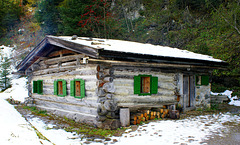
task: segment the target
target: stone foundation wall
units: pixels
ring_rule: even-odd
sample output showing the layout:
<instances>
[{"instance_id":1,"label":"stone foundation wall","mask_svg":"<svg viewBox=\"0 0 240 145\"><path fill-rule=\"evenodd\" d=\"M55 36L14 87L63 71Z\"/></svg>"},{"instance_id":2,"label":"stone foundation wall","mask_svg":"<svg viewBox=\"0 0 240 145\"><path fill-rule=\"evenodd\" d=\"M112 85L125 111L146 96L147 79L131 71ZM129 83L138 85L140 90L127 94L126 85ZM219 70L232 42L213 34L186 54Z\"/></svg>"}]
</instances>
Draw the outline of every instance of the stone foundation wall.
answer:
<instances>
[{"instance_id":1,"label":"stone foundation wall","mask_svg":"<svg viewBox=\"0 0 240 145\"><path fill-rule=\"evenodd\" d=\"M210 108L210 96L211 86L210 84L207 86L196 86L196 108Z\"/></svg>"}]
</instances>

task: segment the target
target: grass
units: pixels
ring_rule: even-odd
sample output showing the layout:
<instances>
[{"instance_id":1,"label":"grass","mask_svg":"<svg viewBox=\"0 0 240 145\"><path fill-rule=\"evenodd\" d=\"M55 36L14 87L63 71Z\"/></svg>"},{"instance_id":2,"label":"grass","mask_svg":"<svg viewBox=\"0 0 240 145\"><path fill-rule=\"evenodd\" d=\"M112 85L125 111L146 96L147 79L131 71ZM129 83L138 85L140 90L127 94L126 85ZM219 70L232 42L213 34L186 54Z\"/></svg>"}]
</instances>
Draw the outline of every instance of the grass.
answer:
<instances>
[{"instance_id":1,"label":"grass","mask_svg":"<svg viewBox=\"0 0 240 145\"><path fill-rule=\"evenodd\" d=\"M117 136L120 134L121 134L127 129L123 128L119 128L116 130L112 130L97 128L93 126L87 124L79 123L78 123L73 120L69 119L65 117L64 116L62 123L70 124L69 125L69 127L64 128L66 131L71 132L76 132L78 134L83 134L86 136L84 137L89 137L104 138L114 136L114 135Z\"/></svg>"},{"instance_id":2,"label":"grass","mask_svg":"<svg viewBox=\"0 0 240 145\"><path fill-rule=\"evenodd\" d=\"M39 110L38 108L34 107L25 106L21 106L22 109L26 109L32 112L32 114L37 115L35 116L40 116L53 121L55 125L56 123L60 129L61 128L67 131L68 132L76 132L77 134L81 134L85 135L82 137L87 138L100 138L102 139L113 136L118 136L125 132L125 130L128 128L119 128L116 130L109 130L105 129L97 128L94 126L89 125L84 123L75 122L75 121L66 117L61 117L50 114L47 111L43 110ZM50 129L52 128L48 128L46 129Z\"/></svg>"},{"instance_id":3,"label":"grass","mask_svg":"<svg viewBox=\"0 0 240 145\"><path fill-rule=\"evenodd\" d=\"M47 111L43 110L40 110L35 107L23 106L23 109L28 109L29 110L36 115L44 116L48 116Z\"/></svg>"}]
</instances>

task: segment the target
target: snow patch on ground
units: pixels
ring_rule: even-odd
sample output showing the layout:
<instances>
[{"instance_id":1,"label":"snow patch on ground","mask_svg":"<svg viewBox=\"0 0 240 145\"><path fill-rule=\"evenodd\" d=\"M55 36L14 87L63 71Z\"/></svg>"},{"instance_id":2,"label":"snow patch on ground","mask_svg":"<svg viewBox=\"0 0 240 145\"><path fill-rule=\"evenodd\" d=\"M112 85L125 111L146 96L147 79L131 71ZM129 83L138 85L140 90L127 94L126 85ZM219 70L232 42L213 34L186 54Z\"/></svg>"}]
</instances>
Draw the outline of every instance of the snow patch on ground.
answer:
<instances>
[{"instance_id":1,"label":"snow patch on ground","mask_svg":"<svg viewBox=\"0 0 240 145\"><path fill-rule=\"evenodd\" d=\"M211 92L211 95L224 95L228 96L228 97L230 100L229 105L240 106L240 101L237 96L232 96L234 97L231 96L232 92L232 91L227 90L221 93L215 93Z\"/></svg>"},{"instance_id":2,"label":"snow patch on ground","mask_svg":"<svg viewBox=\"0 0 240 145\"><path fill-rule=\"evenodd\" d=\"M41 120L38 118L31 118L33 119L29 120L34 127L38 129L43 135L44 136L51 141L52 144L61 145L73 145L81 144L81 137L75 133L67 132L65 130L61 129L54 129L54 125L50 124L46 124ZM50 143L49 141L48 143Z\"/></svg>"},{"instance_id":3,"label":"snow patch on ground","mask_svg":"<svg viewBox=\"0 0 240 145\"><path fill-rule=\"evenodd\" d=\"M0 144L2 145L6 145L15 144L13 145L20 144L28 145L32 144L37 145L39 144L40 145L40 141L34 130L29 124L14 107L14 106L11 105L3 98L1 92L0 94L0 110L1 108L0 115L0 126L1 130L0 133L1 135L0 140Z\"/></svg>"},{"instance_id":4,"label":"snow patch on ground","mask_svg":"<svg viewBox=\"0 0 240 145\"><path fill-rule=\"evenodd\" d=\"M227 129L221 124L228 121L233 122L240 122L240 117L235 115L235 116L228 114L219 114L215 115L211 115L199 116L193 118L189 118L181 120L171 120L152 122L148 124L142 125L136 131L128 133L123 134L123 136L118 138L113 137L119 141L115 145L122 144L126 145L139 144L146 144L159 145L159 143L164 144L179 144L183 143L188 144L199 144L210 135L215 134L222 135L222 131Z\"/></svg>"},{"instance_id":5,"label":"snow patch on ground","mask_svg":"<svg viewBox=\"0 0 240 145\"><path fill-rule=\"evenodd\" d=\"M6 98L4 99L11 98L17 101L24 102L25 98L29 97L28 96L27 83L27 79L25 77L21 77L23 78L14 79L11 81L12 87L6 90L2 93L0 94L1 98Z\"/></svg>"},{"instance_id":6,"label":"snow patch on ground","mask_svg":"<svg viewBox=\"0 0 240 145\"><path fill-rule=\"evenodd\" d=\"M240 123L240 116L235 115L231 115L230 113L223 114L219 113L221 114L208 115L193 117L181 120L162 120L154 122L147 124L140 125L136 131L132 131L131 129L125 131L125 133L120 137L111 137L112 140L107 143L112 143L115 138L117 140L114 145L131 145L136 144L143 145L149 143L153 145L166 144L170 145L175 144L204 144L204 140L208 139L212 135L217 134L223 137L223 133L229 130L223 126L223 123L230 122L236 123ZM31 124L35 126L38 130L54 144L85 144L86 138L81 140L81 136L80 136L75 133L70 133L65 131L61 129L54 129L54 125L46 124L41 120L37 118L30 119ZM103 140L102 139L102 143L94 142L88 142L92 145L97 145L102 144L108 142Z\"/></svg>"},{"instance_id":7,"label":"snow patch on ground","mask_svg":"<svg viewBox=\"0 0 240 145\"><path fill-rule=\"evenodd\" d=\"M13 47L10 47L2 45L1 47L0 45L0 54L3 56L1 57L6 57L10 58L13 50Z\"/></svg>"}]
</instances>

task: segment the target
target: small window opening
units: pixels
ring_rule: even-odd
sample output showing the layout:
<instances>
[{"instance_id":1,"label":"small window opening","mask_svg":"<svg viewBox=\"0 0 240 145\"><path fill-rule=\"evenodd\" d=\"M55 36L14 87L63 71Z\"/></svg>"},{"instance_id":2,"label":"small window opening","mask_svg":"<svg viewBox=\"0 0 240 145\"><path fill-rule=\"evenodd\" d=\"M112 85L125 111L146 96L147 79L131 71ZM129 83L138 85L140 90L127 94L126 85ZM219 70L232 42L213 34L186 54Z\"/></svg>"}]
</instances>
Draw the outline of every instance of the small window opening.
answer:
<instances>
[{"instance_id":1,"label":"small window opening","mask_svg":"<svg viewBox=\"0 0 240 145\"><path fill-rule=\"evenodd\" d=\"M81 96L81 90L80 83L81 85L80 81L75 81L75 96Z\"/></svg>"},{"instance_id":2,"label":"small window opening","mask_svg":"<svg viewBox=\"0 0 240 145\"><path fill-rule=\"evenodd\" d=\"M141 93L150 93L150 77L141 77Z\"/></svg>"},{"instance_id":3,"label":"small window opening","mask_svg":"<svg viewBox=\"0 0 240 145\"><path fill-rule=\"evenodd\" d=\"M196 76L196 85L201 85L202 79L201 81L201 76Z\"/></svg>"},{"instance_id":4,"label":"small window opening","mask_svg":"<svg viewBox=\"0 0 240 145\"><path fill-rule=\"evenodd\" d=\"M63 85L62 81L58 81L58 95L63 95Z\"/></svg>"}]
</instances>

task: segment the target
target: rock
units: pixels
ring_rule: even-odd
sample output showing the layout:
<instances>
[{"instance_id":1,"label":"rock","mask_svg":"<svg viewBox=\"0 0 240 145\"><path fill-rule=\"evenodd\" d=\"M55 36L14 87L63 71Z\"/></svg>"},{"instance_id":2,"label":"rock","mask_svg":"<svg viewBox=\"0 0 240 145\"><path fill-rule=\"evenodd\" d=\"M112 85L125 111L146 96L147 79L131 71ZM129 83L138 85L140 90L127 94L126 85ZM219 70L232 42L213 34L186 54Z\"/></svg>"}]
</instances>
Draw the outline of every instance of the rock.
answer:
<instances>
[{"instance_id":1,"label":"rock","mask_svg":"<svg viewBox=\"0 0 240 145\"><path fill-rule=\"evenodd\" d=\"M95 142L102 143L104 141L100 140L94 140Z\"/></svg>"},{"instance_id":2,"label":"rock","mask_svg":"<svg viewBox=\"0 0 240 145\"><path fill-rule=\"evenodd\" d=\"M111 138L105 138L105 141L111 141Z\"/></svg>"},{"instance_id":3,"label":"rock","mask_svg":"<svg viewBox=\"0 0 240 145\"><path fill-rule=\"evenodd\" d=\"M110 129L115 130L119 128L120 126L120 121L117 119L108 119L104 121L103 124L103 128L106 129Z\"/></svg>"},{"instance_id":4,"label":"rock","mask_svg":"<svg viewBox=\"0 0 240 145\"><path fill-rule=\"evenodd\" d=\"M88 141L85 141L84 144L90 144L92 142Z\"/></svg>"}]
</instances>

